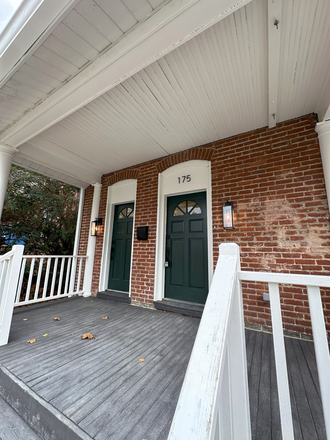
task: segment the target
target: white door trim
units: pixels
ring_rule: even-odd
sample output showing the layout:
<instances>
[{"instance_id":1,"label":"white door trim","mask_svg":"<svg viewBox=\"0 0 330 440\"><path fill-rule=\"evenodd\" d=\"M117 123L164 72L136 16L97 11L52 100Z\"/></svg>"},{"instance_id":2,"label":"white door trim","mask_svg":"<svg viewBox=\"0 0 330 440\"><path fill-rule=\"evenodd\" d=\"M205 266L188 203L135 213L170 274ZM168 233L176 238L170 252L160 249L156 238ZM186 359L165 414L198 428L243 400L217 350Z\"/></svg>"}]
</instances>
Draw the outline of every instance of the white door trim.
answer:
<instances>
[{"instance_id":1,"label":"white door trim","mask_svg":"<svg viewBox=\"0 0 330 440\"><path fill-rule=\"evenodd\" d=\"M134 203L135 208L136 199L137 179L126 179L118 182L108 187L108 191L104 229L104 239L103 244L101 264L99 286L99 291L105 291L108 287L108 281L110 265L110 258L111 242L113 230L113 225L115 206L116 205L124 203ZM132 269L133 247L134 240L132 240L131 267L129 289L129 295L131 295L131 281ZM135 215L134 214L133 229L133 235L134 233Z\"/></svg>"},{"instance_id":2,"label":"white door trim","mask_svg":"<svg viewBox=\"0 0 330 440\"><path fill-rule=\"evenodd\" d=\"M158 175L158 201L157 220L156 243L155 277L154 292L154 300L161 300L164 298L165 276L165 270L164 266L165 260L165 244L166 226L167 204L167 197L172 196L205 191L207 204L207 234L208 256L208 273L209 287L212 280L213 274L213 245L212 222L212 205L211 182L211 162L200 160L191 160L171 167ZM191 180L182 183L182 176L190 175ZM179 176L181 179L179 183Z\"/></svg>"}]
</instances>

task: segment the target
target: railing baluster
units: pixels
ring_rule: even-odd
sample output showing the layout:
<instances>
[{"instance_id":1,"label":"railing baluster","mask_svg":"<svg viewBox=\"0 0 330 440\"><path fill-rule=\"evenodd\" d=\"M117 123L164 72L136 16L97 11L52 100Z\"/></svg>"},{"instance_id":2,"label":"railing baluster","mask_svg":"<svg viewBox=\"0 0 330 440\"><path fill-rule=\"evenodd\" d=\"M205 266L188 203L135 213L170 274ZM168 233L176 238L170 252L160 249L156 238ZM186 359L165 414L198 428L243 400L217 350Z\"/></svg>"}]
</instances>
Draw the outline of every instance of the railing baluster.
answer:
<instances>
[{"instance_id":1,"label":"railing baluster","mask_svg":"<svg viewBox=\"0 0 330 440\"><path fill-rule=\"evenodd\" d=\"M79 293L81 289L80 288L81 279L82 265L83 260L81 257L79 260L79 268L78 275L77 286L77 290Z\"/></svg>"},{"instance_id":2,"label":"railing baluster","mask_svg":"<svg viewBox=\"0 0 330 440\"><path fill-rule=\"evenodd\" d=\"M43 293L42 297L43 299L46 298L47 290L48 286L49 274L50 270L51 260L52 259L48 258L46 270L46 274L45 277Z\"/></svg>"},{"instance_id":3,"label":"railing baluster","mask_svg":"<svg viewBox=\"0 0 330 440\"><path fill-rule=\"evenodd\" d=\"M314 343L321 394L327 437L330 440L330 357L326 330L324 321L324 317L319 287L311 286L307 286L312 326Z\"/></svg>"},{"instance_id":4,"label":"railing baluster","mask_svg":"<svg viewBox=\"0 0 330 440\"><path fill-rule=\"evenodd\" d=\"M65 286L63 294L67 294L68 292L68 287L70 272L72 258L70 257L68 257L67 268L65 284Z\"/></svg>"},{"instance_id":5,"label":"railing baluster","mask_svg":"<svg viewBox=\"0 0 330 440\"><path fill-rule=\"evenodd\" d=\"M74 256L72 258L72 265L70 279L69 292L69 296L71 296L74 290L76 276L77 262L77 258L78 257Z\"/></svg>"},{"instance_id":6,"label":"railing baluster","mask_svg":"<svg viewBox=\"0 0 330 440\"><path fill-rule=\"evenodd\" d=\"M18 286L16 294L15 304L16 302L16 304L20 302L20 298L22 286L23 281L25 272L26 260L27 259L23 257L20 270L20 274Z\"/></svg>"},{"instance_id":7,"label":"railing baluster","mask_svg":"<svg viewBox=\"0 0 330 440\"><path fill-rule=\"evenodd\" d=\"M64 268L65 262L65 257L62 257L60 273L60 275L58 287L57 296L60 296L61 294L62 285L63 275Z\"/></svg>"},{"instance_id":8,"label":"railing baluster","mask_svg":"<svg viewBox=\"0 0 330 440\"><path fill-rule=\"evenodd\" d=\"M277 283L269 283L269 289L271 309L271 313L273 332L273 337L275 356L276 372L278 387L280 414L283 440L294 440L293 426L289 388L287 368L283 330L280 301L279 288Z\"/></svg>"},{"instance_id":9,"label":"railing baluster","mask_svg":"<svg viewBox=\"0 0 330 440\"><path fill-rule=\"evenodd\" d=\"M31 286L33 275L35 260L35 258L32 258L30 269L29 275L27 288L26 292L25 301L28 301L29 299L30 294Z\"/></svg>"},{"instance_id":10,"label":"railing baluster","mask_svg":"<svg viewBox=\"0 0 330 440\"><path fill-rule=\"evenodd\" d=\"M35 289L34 300L37 300L38 298L40 283L42 271L43 265L43 258L40 258L39 263L38 273L36 286Z\"/></svg>"},{"instance_id":11,"label":"railing baluster","mask_svg":"<svg viewBox=\"0 0 330 440\"><path fill-rule=\"evenodd\" d=\"M56 279L57 274L58 258L56 258L54 262L53 272L51 288L50 295L50 297L53 297L54 295L54 291Z\"/></svg>"}]
</instances>

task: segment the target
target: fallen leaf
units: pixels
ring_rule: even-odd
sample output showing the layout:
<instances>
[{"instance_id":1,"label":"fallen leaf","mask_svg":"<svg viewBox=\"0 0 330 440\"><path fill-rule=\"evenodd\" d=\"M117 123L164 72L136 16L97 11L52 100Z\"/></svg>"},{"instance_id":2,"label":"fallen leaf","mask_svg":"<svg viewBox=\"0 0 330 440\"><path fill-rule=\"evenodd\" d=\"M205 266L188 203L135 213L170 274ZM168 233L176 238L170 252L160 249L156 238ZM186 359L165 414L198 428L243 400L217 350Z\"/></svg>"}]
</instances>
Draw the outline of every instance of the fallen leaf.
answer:
<instances>
[{"instance_id":1,"label":"fallen leaf","mask_svg":"<svg viewBox=\"0 0 330 440\"><path fill-rule=\"evenodd\" d=\"M28 319L26 318L22 320L26 321Z\"/></svg>"},{"instance_id":2,"label":"fallen leaf","mask_svg":"<svg viewBox=\"0 0 330 440\"><path fill-rule=\"evenodd\" d=\"M83 335L82 338L83 339L92 339L94 337L91 333L87 333Z\"/></svg>"},{"instance_id":3,"label":"fallen leaf","mask_svg":"<svg viewBox=\"0 0 330 440\"><path fill-rule=\"evenodd\" d=\"M145 361L143 360L145 359L140 358L139 361L140 363Z\"/></svg>"},{"instance_id":4,"label":"fallen leaf","mask_svg":"<svg viewBox=\"0 0 330 440\"><path fill-rule=\"evenodd\" d=\"M73 335L73 333L69 334L72 335Z\"/></svg>"},{"instance_id":5,"label":"fallen leaf","mask_svg":"<svg viewBox=\"0 0 330 440\"><path fill-rule=\"evenodd\" d=\"M49 334L45 334L43 335L44 337L48 335Z\"/></svg>"},{"instance_id":6,"label":"fallen leaf","mask_svg":"<svg viewBox=\"0 0 330 440\"><path fill-rule=\"evenodd\" d=\"M110 318L107 316L105 316L101 318L104 320Z\"/></svg>"},{"instance_id":7,"label":"fallen leaf","mask_svg":"<svg viewBox=\"0 0 330 440\"><path fill-rule=\"evenodd\" d=\"M32 344L36 342L36 339L31 339L26 342Z\"/></svg>"},{"instance_id":8,"label":"fallen leaf","mask_svg":"<svg viewBox=\"0 0 330 440\"><path fill-rule=\"evenodd\" d=\"M59 317L55 317L54 320L60 321L60 318Z\"/></svg>"},{"instance_id":9,"label":"fallen leaf","mask_svg":"<svg viewBox=\"0 0 330 440\"><path fill-rule=\"evenodd\" d=\"M95 342L98 338L96 337L94 338Z\"/></svg>"}]
</instances>

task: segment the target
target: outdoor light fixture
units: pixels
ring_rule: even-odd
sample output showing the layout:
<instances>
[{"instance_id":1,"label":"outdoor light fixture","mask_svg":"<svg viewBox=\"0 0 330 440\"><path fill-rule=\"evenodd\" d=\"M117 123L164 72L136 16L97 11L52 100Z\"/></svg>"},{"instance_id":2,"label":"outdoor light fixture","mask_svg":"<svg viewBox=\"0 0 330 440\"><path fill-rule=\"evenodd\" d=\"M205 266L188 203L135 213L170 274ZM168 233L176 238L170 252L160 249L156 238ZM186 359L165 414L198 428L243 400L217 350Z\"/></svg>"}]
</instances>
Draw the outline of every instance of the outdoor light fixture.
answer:
<instances>
[{"instance_id":1,"label":"outdoor light fixture","mask_svg":"<svg viewBox=\"0 0 330 440\"><path fill-rule=\"evenodd\" d=\"M101 234L102 226L102 218L96 218L91 224L91 236L98 236Z\"/></svg>"},{"instance_id":2,"label":"outdoor light fixture","mask_svg":"<svg viewBox=\"0 0 330 440\"><path fill-rule=\"evenodd\" d=\"M226 203L225 201L225 207L224 205L222 209L223 211L223 228L226 229L234 229L234 211L233 202L231 201L227 201Z\"/></svg>"}]
</instances>

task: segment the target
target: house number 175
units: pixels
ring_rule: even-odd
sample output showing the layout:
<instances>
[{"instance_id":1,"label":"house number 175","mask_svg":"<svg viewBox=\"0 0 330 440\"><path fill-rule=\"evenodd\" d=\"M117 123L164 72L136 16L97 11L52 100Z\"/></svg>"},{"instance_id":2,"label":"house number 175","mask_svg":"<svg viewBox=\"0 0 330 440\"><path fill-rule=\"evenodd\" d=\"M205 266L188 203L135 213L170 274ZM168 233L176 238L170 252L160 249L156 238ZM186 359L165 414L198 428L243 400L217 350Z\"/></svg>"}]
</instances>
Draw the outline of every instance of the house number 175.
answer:
<instances>
[{"instance_id":1,"label":"house number 175","mask_svg":"<svg viewBox=\"0 0 330 440\"><path fill-rule=\"evenodd\" d=\"M183 183L187 183L191 181L191 176L189 175L183 175L185 176L178 177L178 182L179 184Z\"/></svg>"}]
</instances>

